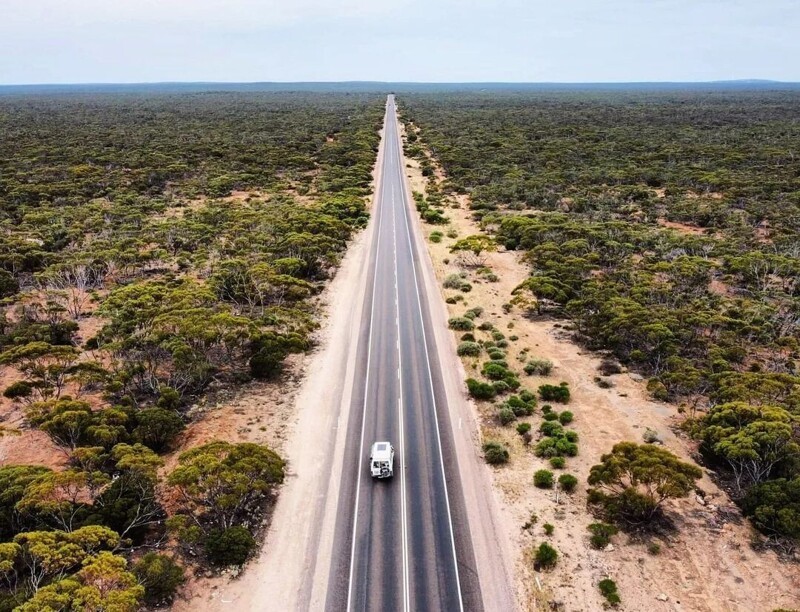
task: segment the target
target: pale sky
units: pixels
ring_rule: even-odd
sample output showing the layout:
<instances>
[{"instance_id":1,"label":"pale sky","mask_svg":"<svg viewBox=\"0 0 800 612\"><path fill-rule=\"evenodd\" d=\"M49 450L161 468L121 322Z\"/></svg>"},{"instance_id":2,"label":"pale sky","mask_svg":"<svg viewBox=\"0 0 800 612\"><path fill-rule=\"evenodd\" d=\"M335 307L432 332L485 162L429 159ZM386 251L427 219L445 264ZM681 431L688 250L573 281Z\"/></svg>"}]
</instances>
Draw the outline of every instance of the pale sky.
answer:
<instances>
[{"instance_id":1,"label":"pale sky","mask_svg":"<svg viewBox=\"0 0 800 612\"><path fill-rule=\"evenodd\" d=\"M800 82L800 0L47 0L45 0L0 0L0 84L189 81L325 81L358 80L449 82L480 81L569 82L688 81L758 78Z\"/></svg>"}]
</instances>

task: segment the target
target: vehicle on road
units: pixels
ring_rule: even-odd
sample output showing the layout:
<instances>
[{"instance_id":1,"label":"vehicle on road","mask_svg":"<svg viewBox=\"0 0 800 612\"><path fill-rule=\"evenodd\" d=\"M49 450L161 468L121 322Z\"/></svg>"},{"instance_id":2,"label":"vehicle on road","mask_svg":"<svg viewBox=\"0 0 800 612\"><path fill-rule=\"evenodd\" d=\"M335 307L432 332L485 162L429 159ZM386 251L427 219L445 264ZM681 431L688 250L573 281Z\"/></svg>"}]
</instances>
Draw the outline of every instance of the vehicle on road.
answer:
<instances>
[{"instance_id":1,"label":"vehicle on road","mask_svg":"<svg viewBox=\"0 0 800 612\"><path fill-rule=\"evenodd\" d=\"M388 478L393 476L393 464L395 452L393 447L389 441L382 441L376 442L372 445L370 453L370 470L373 478Z\"/></svg>"}]
</instances>

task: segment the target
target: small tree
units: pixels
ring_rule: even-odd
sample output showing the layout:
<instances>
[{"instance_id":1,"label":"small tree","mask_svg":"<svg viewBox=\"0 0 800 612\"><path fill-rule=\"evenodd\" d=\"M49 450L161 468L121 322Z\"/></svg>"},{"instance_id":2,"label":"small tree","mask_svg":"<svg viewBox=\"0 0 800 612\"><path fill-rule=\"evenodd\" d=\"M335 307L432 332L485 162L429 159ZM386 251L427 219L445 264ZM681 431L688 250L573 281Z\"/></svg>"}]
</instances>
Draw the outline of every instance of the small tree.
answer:
<instances>
[{"instance_id":1,"label":"small tree","mask_svg":"<svg viewBox=\"0 0 800 612\"><path fill-rule=\"evenodd\" d=\"M609 516L633 523L642 523L650 521L660 509L666 499L684 497L693 489L695 481L703 474L697 466L681 461L667 450L651 445L641 445L631 442L622 442L615 445L610 453L601 457L601 463L591 468L588 482L594 488L590 489L589 503L601 506Z\"/></svg>"}]
</instances>

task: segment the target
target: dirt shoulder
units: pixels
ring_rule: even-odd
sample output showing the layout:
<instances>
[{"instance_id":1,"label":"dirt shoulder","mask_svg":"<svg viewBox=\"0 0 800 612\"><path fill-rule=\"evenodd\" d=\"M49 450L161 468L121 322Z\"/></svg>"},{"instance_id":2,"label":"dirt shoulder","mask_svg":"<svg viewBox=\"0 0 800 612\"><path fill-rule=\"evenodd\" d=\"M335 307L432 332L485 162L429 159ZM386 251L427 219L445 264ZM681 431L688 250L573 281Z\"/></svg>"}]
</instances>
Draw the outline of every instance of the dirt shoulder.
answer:
<instances>
[{"instance_id":1,"label":"dirt shoulder","mask_svg":"<svg viewBox=\"0 0 800 612\"><path fill-rule=\"evenodd\" d=\"M510 463L490 471L505 538L513 543L514 579L522 610L546 610L556 601L559 610L596 610L604 607L597 583L608 576L617 582L624 610L762 611L795 607L800 599L800 572L795 565L782 563L773 552L757 553L749 545L754 533L724 492L705 474L698 486L706 493L673 503L666 509L678 529L639 543L622 534L614 537L608 550L596 551L589 546L587 525L595 521L586 508L585 483L590 467L619 440L641 441L646 428L656 431L666 448L689 461L692 442L674 433L680 418L676 406L650 401L642 382L628 372L609 377L610 389L597 385L599 357L574 344L560 322L529 319L502 307L510 301L513 289L528 276L528 269L515 252L488 253L485 264L497 277L496 283L459 265L449 249L455 240L481 231L469 212L467 197L461 197L445 210L449 226L423 226L425 236L437 230L444 234L440 243L427 242L441 293L446 297L461 293L442 289L441 282L450 274L467 272L472 288L459 303L448 305L449 316L462 316L469 307L481 306L485 311L475 322L489 321L506 335L509 366L519 372L523 387L534 390L542 383L568 382L573 397L567 407L576 417L570 427L578 432L580 455L568 459L564 472L574 474L580 482L577 493L556 498L554 492L533 487L533 472L550 466L533 454L533 445L525 445L513 426L501 427L495 417L495 408L486 403L472 404L481 433L472 450L477 453L482 439L500 440L510 448ZM557 569L542 574L533 570L531 550L542 541L549 541L560 553ZM550 359L555 367L547 378L522 374L523 363L533 358ZM414 160L408 160L407 172L413 189L424 194L427 181ZM478 372L484 359L465 358L460 361L467 376ZM525 417L537 431L541 416ZM538 519L530 529L522 529L534 513ZM648 543L660 546L659 554L648 553ZM553 535L546 536L543 524L553 524ZM454 351L442 363L458 362Z\"/></svg>"}]
</instances>

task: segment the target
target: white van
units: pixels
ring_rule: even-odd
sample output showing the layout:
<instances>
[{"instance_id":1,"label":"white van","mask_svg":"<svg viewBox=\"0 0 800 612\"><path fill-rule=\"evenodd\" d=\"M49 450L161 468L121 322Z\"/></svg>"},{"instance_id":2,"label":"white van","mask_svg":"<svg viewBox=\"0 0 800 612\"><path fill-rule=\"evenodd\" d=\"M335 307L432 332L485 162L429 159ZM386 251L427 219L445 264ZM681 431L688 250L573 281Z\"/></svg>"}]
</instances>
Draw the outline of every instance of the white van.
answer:
<instances>
[{"instance_id":1,"label":"white van","mask_svg":"<svg viewBox=\"0 0 800 612\"><path fill-rule=\"evenodd\" d=\"M387 441L382 442L376 442L372 445L370 453L370 469L372 477L383 478L393 477L393 463L395 452L393 446Z\"/></svg>"}]
</instances>

